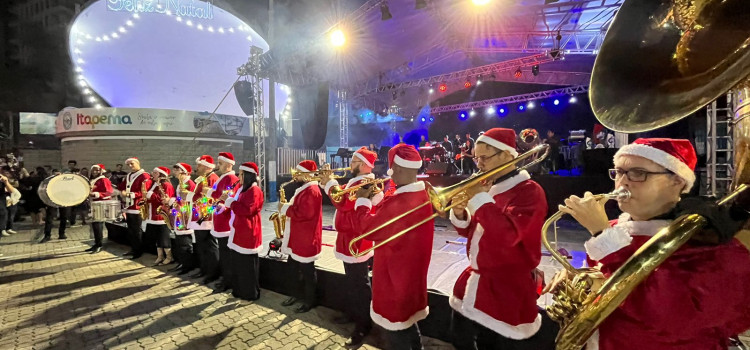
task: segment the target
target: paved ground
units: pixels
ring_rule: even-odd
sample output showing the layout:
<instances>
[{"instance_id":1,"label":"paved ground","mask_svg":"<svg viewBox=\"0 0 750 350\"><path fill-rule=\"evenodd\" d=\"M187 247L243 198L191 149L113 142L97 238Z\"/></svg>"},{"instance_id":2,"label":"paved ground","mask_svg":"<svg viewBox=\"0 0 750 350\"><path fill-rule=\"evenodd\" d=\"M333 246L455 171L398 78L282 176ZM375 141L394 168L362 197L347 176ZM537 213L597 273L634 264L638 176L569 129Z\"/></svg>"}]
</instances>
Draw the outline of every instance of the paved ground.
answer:
<instances>
[{"instance_id":1,"label":"paved ground","mask_svg":"<svg viewBox=\"0 0 750 350\"><path fill-rule=\"evenodd\" d=\"M337 312L321 307L302 315L279 305L286 296L264 290L261 299L255 302L240 301L227 294L212 294L210 289L191 280L166 273L167 267L149 267L155 257L147 254L137 261L122 259L119 255L125 251L125 246L108 243L105 251L93 255L81 252L89 246L89 227L68 229L68 240L57 240L55 229L52 241L44 244L31 243L38 234L33 229L21 230L18 234L0 239L0 320L0 349L277 349L341 349L353 325L338 326L330 322ZM426 349L453 349L449 345L433 339L425 338ZM377 334L372 334L363 349L376 349L382 346Z\"/></svg>"}]
</instances>

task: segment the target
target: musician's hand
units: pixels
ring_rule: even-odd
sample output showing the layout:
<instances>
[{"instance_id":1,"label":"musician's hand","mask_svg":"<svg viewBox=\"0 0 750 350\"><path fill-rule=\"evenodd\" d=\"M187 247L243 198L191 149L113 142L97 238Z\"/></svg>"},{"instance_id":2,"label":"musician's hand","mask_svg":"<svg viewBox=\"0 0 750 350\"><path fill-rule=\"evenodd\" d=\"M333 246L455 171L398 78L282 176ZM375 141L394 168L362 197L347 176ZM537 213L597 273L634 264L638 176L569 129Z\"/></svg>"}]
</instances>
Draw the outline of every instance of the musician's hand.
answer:
<instances>
[{"instance_id":1,"label":"musician's hand","mask_svg":"<svg viewBox=\"0 0 750 350\"><path fill-rule=\"evenodd\" d=\"M121 191L120 194L123 197L129 197L130 193L129 191Z\"/></svg>"},{"instance_id":2,"label":"musician's hand","mask_svg":"<svg viewBox=\"0 0 750 350\"><path fill-rule=\"evenodd\" d=\"M486 184L478 186L472 186L467 188L464 192L466 195L468 200L472 198L477 194L483 192L488 192L491 187L491 182L490 184Z\"/></svg>"},{"instance_id":3,"label":"musician's hand","mask_svg":"<svg viewBox=\"0 0 750 350\"><path fill-rule=\"evenodd\" d=\"M545 293L553 292L557 289L561 282L567 279L568 275L568 271L564 268L560 270L554 275L552 279L545 287L542 291L542 294L547 294Z\"/></svg>"},{"instance_id":4,"label":"musician's hand","mask_svg":"<svg viewBox=\"0 0 750 350\"><path fill-rule=\"evenodd\" d=\"M372 187L362 187L356 191L356 197L359 198L366 198L370 199L373 195L373 191Z\"/></svg>"},{"instance_id":5,"label":"musician's hand","mask_svg":"<svg viewBox=\"0 0 750 350\"><path fill-rule=\"evenodd\" d=\"M209 187L204 187L206 186L202 187L202 191L201 191L203 195L207 195L207 194L210 189Z\"/></svg>"},{"instance_id":6,"label":"musician's hand","mask_svg":"<svg viewBox=\"0 0 750 350\"><path fill-rule=\"evenodd\" d=\"M284 205L284 203L280 202L278 204L278 211L282 211L281 210Z\"/></svg>"},{"instance_id":7,"label":"musician's hand","mask_svg":"<svg viewBox=\"0 0 750 350\"><path fill-rule=\"evenodd\" d=\"M608 218L604 208L607 199L603 198L596 200L591 192L586 192L583 198L574 195L565 200L565 206L559 205L559 210L572 216L593 235L598 233L610 227Z\"/></svg>"},{"instance_id":8,"label":"musician's hand","mask_svg":"<svg viewBox=\"0 0 750 350\"><path fill-rule=\"evenodd\" d=\"M468 202L469 198L466 194L462 192L452 198L451 203L456 205L452 209L455 216L460 220L466 220L466 209Z\"/></svg>"},{"instance_id":9,"label":"musician's hand","mask_svg":"<svg viewBox=\"0 0 750 350\"><path fill-rule=\"evenodd\" d=\"M162 204L168 204L169 202L169 198L164 198L161 200Z\"/></svg>"},{"instance_id":10,"label":"musician's hand","mask_svg":"<svg viewBox=\"0 0 750 350\"><path fill-rule=\"evenodd\" d=\"M226 192L224 192L219 198L218 200L221 201L226 201L227 198L228 200L229 194Z\"/></svg>"}]
</instances>

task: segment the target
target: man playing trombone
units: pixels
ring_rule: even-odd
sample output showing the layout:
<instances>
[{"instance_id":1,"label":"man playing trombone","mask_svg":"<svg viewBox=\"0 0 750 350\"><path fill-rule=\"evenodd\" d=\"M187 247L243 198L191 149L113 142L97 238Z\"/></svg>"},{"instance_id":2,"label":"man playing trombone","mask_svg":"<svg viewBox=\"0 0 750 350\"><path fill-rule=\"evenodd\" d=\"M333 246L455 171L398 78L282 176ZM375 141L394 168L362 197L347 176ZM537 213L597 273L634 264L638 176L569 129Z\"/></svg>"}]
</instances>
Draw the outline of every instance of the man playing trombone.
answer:
<instances>
[{"instance_id":1,"label":"man playing trombone","mask_svg":"<svg viewBox=\"0 0 750 350\"><path fill-rule=\"evenodd\" d=\"M453 311L453 345L458 349L477 349L477 339L486 337L499 348L518 349L550 349L554 347L554 321L543 319L536 304L537 294L534 270L541 260L541 239L539 234L547 212L546 196L540 185L532 181L527 171L512 166L492 177L484 186L469 187L465 191L467 198L453 198L459 202L450 212L450 219L460 235L468 238L467 251L470 264L457 280L450 301ZM517 157L515 132L511 129L492 128L477 139L475 154L480 172L485 172L509 162Z\"/></svg>"},{"instance_id":2,"label":"man playing trombone","mask_svg":"<svg viewBox=\"0 0 750 350\"><path fill-rule=\"evenodd\" d=\"M373 321L387 331L389 349L422 349L419 329L416 322L427 317L429 312L427 296L427 273L431 256L434 231L434 220L429 220L416 227L390 242L376 249L373 266L372 279L372 300L370 314ZM372 203L372 189L362 189L357 192L355 207L359 232L371 232L365 238L377 244L416 224L432 215L432 207L427 205L405 216L401 214L430 201L424 182L417 181L417 173L422 164L421 158L418 152L412 145L398 144L389 151L389 174L397 187L396 191L385 197L375 213L371 213Z\"/></svg>"},{"instance_id":3,"label":"man playing trombone","mask_svg":"<svg viewBox=\"0 0 750 350\"><path fill-rule=\"evenodd\" d=\"M355 328L351 336L345 345L349 347L358 347L371 329L371 320L369 316L369 306L371 298L368 263L373 254L372 251L360 257L353 257L349 248L350 241L361 234L356 224L355 202L347 193L342 196L341 201L331 200L336 209L334 217L334 228L337 232L335 257L343 262L347 287L345 304L346 316L334 321L339 324L355 321ZM353 154L350 164L352 177L343 189L348 189L361 184L367 180L374 180L375 176L371 173L378 155L363 146ZM330 197L332 192L339 192L343 190L329 172L329 179L325 185L325 191ZM373 242L366 240L361 240L355 244L358 251L371 248ZM378 205L384 194L380 192L372 198L372 205Z\"/></svg>"}]
</instances>

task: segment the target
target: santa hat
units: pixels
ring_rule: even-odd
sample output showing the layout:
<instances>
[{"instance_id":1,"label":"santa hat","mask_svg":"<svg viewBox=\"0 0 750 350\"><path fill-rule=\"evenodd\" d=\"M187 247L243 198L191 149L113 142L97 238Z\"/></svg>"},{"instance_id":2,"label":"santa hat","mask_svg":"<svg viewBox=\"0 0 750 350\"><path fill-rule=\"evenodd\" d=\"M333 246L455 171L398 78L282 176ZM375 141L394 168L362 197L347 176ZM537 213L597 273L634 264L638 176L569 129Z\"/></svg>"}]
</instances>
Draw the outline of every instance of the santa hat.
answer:
<instances>
[{"instance_id":1,"label":"santa hat","mask_svg":"<svg viewBox=\"0 0 750 350\"><path fill-rule=\"evenodd\" d=\"M603 125L599 124L595 124L593 130L593 137L597 137L595 136L597 135L605 129Z\"/></svg>"},{"instance_id":2,"label":"santa hat","mask_svg":"<svg viewBox=\"0 0 750 350\"><path fill-rule=\"evenodd\" d=\"M518 153L516 149L516 134L513 129L501 128L492 128L477 138L476 142L478 143L482 142L499 150L509 152L513 157L517 157Z\"/></svg>"},{"instance_id":3,"label":"santa hat","mask_svg":"<svg viewBox=\"0 0 750 350\"><path fill-rule=\"evenodd\" d=\"M189 164L183 163L176 163L174 167L181 169L184 173L189 174L193 173L192 172L192 168Z\"/></svg>"},{"instance_id":4,"label":"santa hat","mask_svg":"<svg viewBox=\"0 0 750 350\"><path fill-rule=\"evenodd\" d=\"M219 155L218 160L220 160L229 163L233 165L235 164L235 160L233 155L231 153L227 152L220 152Z\"/></svg>"},{"instance_id":5,"label":"santa hat","mask_svg":"<svg viewBox=\"0 0 750 350\"><path fill-rule=\"evenodd\" d=\"M389 159L389 166L388 175L392 176L393 172L392 168L394 164L396 164L402 167L413 169L419 169L422 165L422 160L420 154L413 146L406 144L398 144L390 150L388 155Z\"/></svg>"},{"instance_id":6,"label":"santa hat","mask_svg":"<svg viewBox=\"0 0 750 350\"><path fill-rule=\"evenodd\" d=\"M369 150L365 147L363 146L354 153L354 157L355 156L361 160L369 167L374 168L374 164L377 159L377 155L376 153Z\"/></svg>"},{"instance_id":7,"label":"santa hat","mask_svg":"<svg viewBox=\"0 0 750 350\"><path fill-rule=\"evenodd\" d=\"M258 167L255 162L246 162L241 165L239 169L242 171L253 173L253 174L258 175L259 172Z\"/></svg>"},{"instance_id":8,"label":"santa hat","mask_svg":"<svg viewBox=\"0 0 750 350\"><path fill-rule=\"evenodd\" d=\"M690 191L696 179L694 171L697 162L697 158L695 150L689 140L683 139L653 138L640 138L631 144L620 148L615 155L614 159L617 160L620 156L627 155L639 156L650 160L664 167L679 176L686 181L687 185L683 192L686 193Z\"/></svg>"},{"instance_id":9,"label":"santa hat","mask_svg":"<svg viewBox=\"0 0 750 350\"><path fill-rule=\"evenodd\" d=\"M216 167L215 166L213 158L209 155L203 155L196 159L196 163L200 165L203 165L212 169Z\"/></svg>"},{"instance_id":10,"label":"santa hat","mask_svg":"<svg viewBox=\"0 0 750 350\"><path fill-rule=\"evenodd\" d=\"M140 164L140 162L138 158L136 157L129 157L131 158L127 158L125 162L127 163L128 162L135 162Z\"/></svg>"},{"instance_id":11,"label":"santa hat","mask_svg":"<svg viewBox=\"0 0 750 350\"><path fill-rule=\"evenodd\" d=\"M317 165L314 161L310 160L303 160L303 161L299 163L296 167L296 169L302 172L311 172L316 171L318 170Z\"/></svg>"},{"instance_id":12,"label":"santa hat","mask_svg":"<svg viewBox=\"0 0 750 350\"><path fill-rule=\"evenodd\" d=\"M169 168L161 166L159 167L154 168L154 171L158 172L164 175L165 176L169 176L170 172Z\"/></svg>"},{"instance_id":13,"label":"santa hat","mask_svg":"<svg viewBox=\"0 0 750 350\"><path fill-rule=\"evenodd\" d=\"M100 169L100 171L104 172L105 170L105 168L103 164L95 164L91 166L91 170L96 169Z\"/></svg>"}]
</instances>

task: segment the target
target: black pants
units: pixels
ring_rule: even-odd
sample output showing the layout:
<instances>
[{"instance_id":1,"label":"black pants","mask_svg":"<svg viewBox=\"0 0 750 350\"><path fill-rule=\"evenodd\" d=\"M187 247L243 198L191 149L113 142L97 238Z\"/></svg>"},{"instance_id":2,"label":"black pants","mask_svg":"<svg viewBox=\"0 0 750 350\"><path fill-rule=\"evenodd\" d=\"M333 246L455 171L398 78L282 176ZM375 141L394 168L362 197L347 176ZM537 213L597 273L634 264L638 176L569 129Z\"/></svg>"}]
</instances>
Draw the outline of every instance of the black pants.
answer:
<instances>
[{"instance_id":1,"label":"black pants","mask_svg":"<svg viewBox=\"0 0 750 350\"><path fill-rule=\"evenodd\" d=\"M8 206L7 208L4 202L2 203L0 203L0 222L6 222L9 220ZM5 227L4 227L0 229L0 231L5 230ZM12 219L12 218L10 219L11 221Z\"/></svg>"},{"instance_id":2,"label":"black pants","mask_svg":"<svg viewBox=\"0 0 750 350\"><path fill-rule=\"evenodd\" d=\"M153 237L155 239L157 248L171 248L171 241L169 232L169 228L165 225L153 224L146 224L146 233L149 237Z\"/></svg>"},{"instance_id":3,"label":"black pants","mask_svg":"<svg viewBox=\"0 0 750 350\"><path fill-rule=\"evenodd\" d=\"M293 290L292 296L302 300L306 304L312 307L317 305L317 277L314 262L304 263L299 262L290 257L286 261L291 266L293 273L297 275L297 286Z\"/></svg>"},{"instance_id":4,"label":"black pants","mask_svg":"<svg viewBox=\"0 0 750 350\"><path fill-rule=\"evenodd\" d=\"M536 334L529 338L521 340L511 339L498 334L491 330L467 318L454 310L453 313L451 329L453 346L458 350L496 349L509 350L550 350L555 348L555 339L559 330L558 324L550 319L544 310L539 310L542 317L542 325Z\"/></svg>"},{"instance_id":5,"label":"black pants","mask_svg":"<svg viewBox=\"0 0 750 350\"><path fill-rule=\"evenodd\" d=\"M346 283L346 309L347 314L355 323L355 332L369 333L372 326L372 322L369 311L372 295L369 274L369 261L358 263L344 263Z\"/></svg>"},{"instance_id":6,"label":"black pants","mask_svg":"<svg viewBox=\"0 0 750 350\"><path fill-rule=\"evenodd\" d=\"M233 281L234 281L230 249L228 247L228 237L221 237L217 239L219 254L219 263L221 276L223 277L222 281L223 285L229 288L233 288Z\"/></svg>"},{"instance_id":7,"label":"black pants","mask_svg":"<svg viewBox=\"0 0 750 350\"><path fill-rule=\"evenodd\" d=\"M233 296L246 300L256 300L260 297L259 276L259 258L258 254L242 254L230 249L230 260L235 269L232 274L233 278L232 284L233 286ZM224 281L228 280L225 276Z\"/></svg>"},{"instance_id":8,"label":"black pants","mask_svg":"<svg viewBox=\"0 0 750 350\"><path fill-rule=\"evenodd\" d=\"M415 324L406 329L398 331L392 331L386 330L385 334L387 341L387 350L414 350L423 349L421 341L420 332L417 324Z\"/></svg>"},{"instance_id":9,"label":"black pants","mask_svg":"<svg viewBox=\"0 0 750 350\"><path fill-rule=\"evenodd\" d=\"M13 225L15 218L18 206L17 203L16 205L12 205L8 207L7 208L7 223L5 229L8 230L13 230Z\"/></svg>"},{"instance_id":10,"label":"black pants","mask_svg":"<svg viewBox=\"0 0 750 350\"><path fill-rule=\"evenodd\" d=\"M192 239L192 235L176 235L175 240L175 244L173 248L173 252L174 256L178 263L183 265L182 269L187 271L191 270L196 267L196 260L194 254Z\"/></svg>"},{"instance_id":11,"label":"black pants","mask_svg":"<svg viewBox=\"0 0 750 350\"><path fill-rule=\"evenodd\" d=\"M136 255L141 255L143 251L142 246L142 237L143 233L141 229L142 220L139 214L126 213L126 221L128 230L128 234L131 245L132 252ZM63 221L61 217L61 224Z\"/></svg>"},{"instance_id":12,"label":"black pants","mask_svg":"<svg viewBox=\"0 0 750 350\"><path fill-rule=\"evenodd\" d=\"M93 222L92 221L91 226L93 233L95 242L94 246L97 247L102 247L103 245L103 238L104 222Z\"/></svg>"},{"instance_id":13,"label":"black pants","mask_svg":"<svg viewBox=\"0 0 750 350\"><path fill-rule=\"evenodd\" d=\"M465 175L474 173L477 169L476 165L472 159L468 157L463 157L462 159L461 157L461 162L460 166L462 166L463 174Z\"/></svg>"},{"instance_id":14,"label":"black pants","mask_svg":"<svg viewBox=\"0 0 750 350\"><path fill-rule=\"evenodd\" d=\"M44 236L50 238L53 224L54 220L55 222L54 216L55 210L59 211L60 219L60 225L58 231L59 238L65 237L65 231L68 219L68 217L71 213L71 207L66 207L56 208L47 206L46 211L45 219ZM1 216L0 220L2 220Z\"/></svg>"},{"instance_id":15,"label":"black pants","mask_svg":"<svg viewBox=\"0 0 750 350\"><path fill-rule=\"evenodd\" d=\"M216 238L212 236L209 230L195 230L196 240L196 249L197 247L201 268L201 272L208 277L215 277L220 274L219 267L219 246Z\"/></svg>"}]
</instances>

